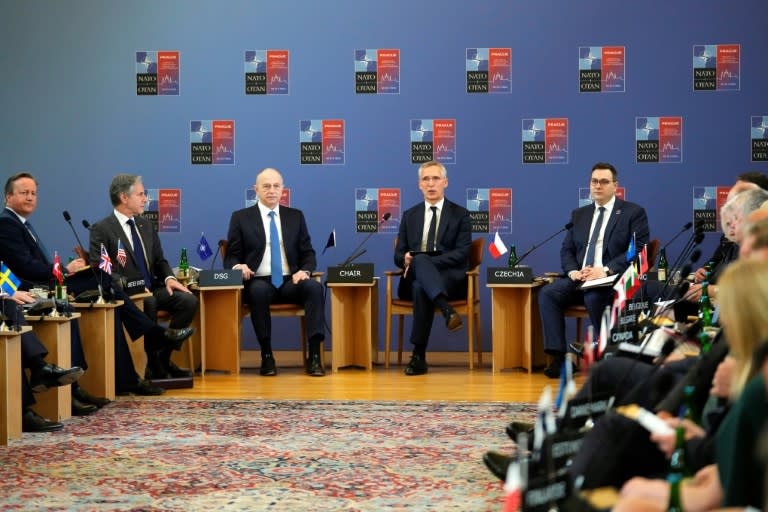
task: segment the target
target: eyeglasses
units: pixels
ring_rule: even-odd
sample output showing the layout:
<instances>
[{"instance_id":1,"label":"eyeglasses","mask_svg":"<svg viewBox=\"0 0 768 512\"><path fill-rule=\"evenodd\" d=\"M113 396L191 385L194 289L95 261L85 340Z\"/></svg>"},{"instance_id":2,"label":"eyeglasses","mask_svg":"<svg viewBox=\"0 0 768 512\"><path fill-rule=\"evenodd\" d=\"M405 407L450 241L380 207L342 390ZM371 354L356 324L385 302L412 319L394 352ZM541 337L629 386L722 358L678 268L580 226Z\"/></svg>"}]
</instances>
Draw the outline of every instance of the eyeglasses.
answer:
<instances>
[{"instance_id":1,"label":"eyeglasses","mask_svg":"<svg viewBox=\"0 0 768 512\"><path fill-rule=\"evenodd\" d=\"M614 180L606 179L591 179L590 183L591 183L592 186L602 185L600 186L607 186L610 184L615 182Z\"/></svg>"},{"instance_id":2,"label":"eyeglasses","mask_svg":"<svg viewBox=\"0 0 768 512\"><path fill-rule=\"evenodd\" d=\"M442 176L423 176L421 179L422 182L435 182L440 181L444 179Z\"/></svg>"}]
</instances>

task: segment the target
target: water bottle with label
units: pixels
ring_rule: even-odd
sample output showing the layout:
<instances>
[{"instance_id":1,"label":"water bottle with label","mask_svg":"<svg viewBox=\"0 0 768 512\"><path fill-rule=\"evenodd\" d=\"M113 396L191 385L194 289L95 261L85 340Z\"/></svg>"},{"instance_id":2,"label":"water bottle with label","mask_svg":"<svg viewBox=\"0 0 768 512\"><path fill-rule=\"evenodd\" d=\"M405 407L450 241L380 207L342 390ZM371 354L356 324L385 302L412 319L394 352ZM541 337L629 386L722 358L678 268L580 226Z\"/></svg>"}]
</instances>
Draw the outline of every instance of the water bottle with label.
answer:
<instances>
[{"instance_id":1,"label":"water bottle with label","mask_svg":"<svg viewBox=\"0 0 768 512\"><path fill-rule=\"evenodd\" d=\"M183 279L189 277L189 267L187 255L187 249L182 247L178 271L178 277Z\"/></svg>"},{"instance_id":2,"label":"water bottle with label","mask_svg":"<svg viewBox=\"0 0 768 512\"><path fill-rule=\"evenodd\" d=\"M509 247L508 268L512 268L516 266L518 261L518 257L517 257L515 244L511 244L510 249Z\"/></svg>"}]
</instances>

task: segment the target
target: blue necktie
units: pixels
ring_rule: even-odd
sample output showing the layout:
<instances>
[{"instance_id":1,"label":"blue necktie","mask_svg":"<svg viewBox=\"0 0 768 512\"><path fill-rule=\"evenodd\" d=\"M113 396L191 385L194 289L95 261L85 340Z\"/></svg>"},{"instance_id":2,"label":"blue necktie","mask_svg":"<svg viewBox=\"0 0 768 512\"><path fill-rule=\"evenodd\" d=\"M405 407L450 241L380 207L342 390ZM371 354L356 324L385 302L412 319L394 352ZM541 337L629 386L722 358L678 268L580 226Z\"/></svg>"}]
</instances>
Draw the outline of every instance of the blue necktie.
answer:
<instances>
[{"instance_id":1,"label":"blue necktie","mask_svg":"<svg viewBox=\"0 0 768 512\"><path fill-rule=\"evenodd\" d=\"M137 266L141 272L145 282L145 287L150 290L152 290L152 279L147 267L142 243L137 230L133 219L129 219L126 223L130 226L133 245L134 256Z\"/></svg>"},{"instance_id":2,"label":"blue necktie","mask_svg":"<svg viewBox=\"0 0 768 512\"><path fill-rule=\"evenodd\" d=\"M271 279L272 283L276 288L280 288L283 284L282 261L278 231L275 219L276 215L274 211L269 211L270 221L270 243L271 265Z\"/></svg>"},{"instance_id":3,"label":"blue necktie","mask_svg":"<svg viewBox=\"0 0 768 512\"><path fill-rule=\"evenodd\" d=\"M605 207L599 207L599 212L597 220L590 239L585 262L585 266L590 266L594 265L596 245L602 226L605 209Z\"/></svg>"},{"instance_id":4,"label":"blue necktie","mask_svg":"<svg viewBox=\"0 0 768 512\"><path fill-rule=\"evenodd\" d=\"M26 220L25 225L26 227L31 234L35 240L39 248L43 255L44 260L46 264L50 264L50 260L47 255L49 254L47 249L39 236L30 222Z\"/></svg>"}]
</instances>

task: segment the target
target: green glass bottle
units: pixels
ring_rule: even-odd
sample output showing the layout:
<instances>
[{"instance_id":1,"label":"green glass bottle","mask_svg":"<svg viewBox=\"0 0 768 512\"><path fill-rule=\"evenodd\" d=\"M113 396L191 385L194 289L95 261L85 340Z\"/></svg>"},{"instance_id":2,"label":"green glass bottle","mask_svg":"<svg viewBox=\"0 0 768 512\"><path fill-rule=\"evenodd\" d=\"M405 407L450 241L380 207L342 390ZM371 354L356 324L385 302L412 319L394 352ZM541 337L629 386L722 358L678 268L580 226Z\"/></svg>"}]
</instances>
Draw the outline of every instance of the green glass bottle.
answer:
<instances>
[{"instance_id":1,"label":"green glass bottle","mask_svg":"<svg viewBox=\"0 0 768 512\"><path fill-rule=\"evenodd\" d=\"M701 296L699 307L699 318L702 323L702 329L712 326L712 321L713 307L709 297L708 288L708 281L702 281Z\"/></svg>"},{"instance_id":2,"label":"green glass bottle","mask_svg":"<svg viewBox=\"0 0 768 512\"><path fill-rule=\"evenodd\" d=\"M713 261L711 260L707 262L704 267L705 271L705 281L709 282L713 271L715 266Z\"/></svg>"},{"instance_id":3,"label":"green glass bottle","mask_svg":"<svg viewBox=\"0 0 768 512\"><path fill-rule=\"evenodd\" d=\"M516 266L518 261L518 257L517 257L515 244L511 244L510 249L509 247L508 267L511 268Z\"/></svg>"},{"instance_id":4,"label":"green glass bottle","mask_svg":"<svg viewBox=\"0 0 768 512\"><path fill-rule=\"evenodd\" d=\"M667 478L668 482L673 483L677 480L681 480L686 477L690 477L692 473L686 462L685 453L685 428L679 425L675 430L676 441L674 450L670 460L670 469Z\"/></svg>"},{"instance_id":5,"label":"green glass bottle","mask_svg":"<svg viewBox=\"0 0 768 512\"><path fill-rule=\"evenodd\" d=\"M701 355L703 355L709 352L711 348L711 339L708 333L703 330L699 333L698 339L699 338L700 349Z\"/></svg>"},{"instance_id":6,"label":"green glass bottle","mask_svg":"<svg viewBox=\"0 0 768 512\"><path fill-rule=\"evenodd\" d=\"M189 278L189 267L187 255L187 249L182 247L179 265L178 276L180 278Z\"/></svg>"},{"instance_id":7,"label":"green glass bottle","mask_svg":"<svg viewBox=\"0 0 768 512\"><path fill-rule=\"evenodd\" d=\"M670 512L683 512L683 508L682 504L680 488L681 480L677 480L670 483L670 493L667 511Z\"/></svg>"},{"instance_id":8,"label":"green glass bottle","mask_svg":"<svg viewBox=\"0 0 768 512\"><path fill-rule=\"evenodd\" d=\"M665 248L662 248L660 252L657 268L658 281L663 282L667 281L668 268L668 264L666 256Z\"/></svg>"}]
</instances>

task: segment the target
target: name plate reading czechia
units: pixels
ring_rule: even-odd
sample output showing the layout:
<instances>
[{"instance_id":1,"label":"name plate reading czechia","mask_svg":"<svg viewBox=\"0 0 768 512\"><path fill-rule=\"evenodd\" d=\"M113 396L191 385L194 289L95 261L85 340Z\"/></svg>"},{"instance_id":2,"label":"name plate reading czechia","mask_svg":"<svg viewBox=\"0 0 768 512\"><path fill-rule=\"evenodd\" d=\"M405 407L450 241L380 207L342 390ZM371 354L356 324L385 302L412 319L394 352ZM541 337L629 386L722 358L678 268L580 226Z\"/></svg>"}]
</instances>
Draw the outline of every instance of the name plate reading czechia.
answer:
<instances>
[{"instance_id":1,"label":"name plate reading czechia","mask_svg":"<svg viewBox=\"0 0 768 512\"><path fill-rule=\"evenodd\" d=\"M532 268L528 266L518 266L514 267L487 267L487 284L531 284L534 279Z\"/></svg>"}]
</instances>

